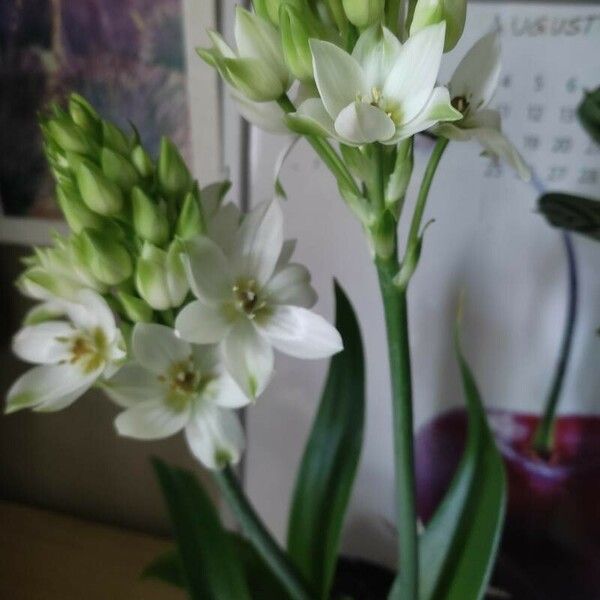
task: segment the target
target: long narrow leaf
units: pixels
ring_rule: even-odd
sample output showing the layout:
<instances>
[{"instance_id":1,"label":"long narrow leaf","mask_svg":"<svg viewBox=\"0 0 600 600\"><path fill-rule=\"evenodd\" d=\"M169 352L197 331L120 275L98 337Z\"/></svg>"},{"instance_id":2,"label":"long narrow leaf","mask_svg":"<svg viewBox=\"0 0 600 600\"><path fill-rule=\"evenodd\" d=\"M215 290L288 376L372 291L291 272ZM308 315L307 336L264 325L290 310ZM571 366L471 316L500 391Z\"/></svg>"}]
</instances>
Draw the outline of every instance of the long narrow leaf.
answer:
<instances>
[{"instance_id":1,"label":"long narrow leaf","mask_svg":"<svg viewBox=\"0 0 600 600\"><path fill-rule=\"evenodd\" d=\"M153 464L167 504L176 538L184 582L190 596L194 600L220 600L227 598L249 600L250 596L241 566L237 560L228 535L222 526L218 515L211 501L191 474L168 466L158 459L154 459Z\"/></svg>"},{"instance_id":2,"label":"long narrow leaf","mask_svg":"<svg viewBox=\"0 0 600 600\"><path fill-rule=\"evenodd\" d=\"M319 592L322 598L327 597L335 570L341 530L357 467L362 444L364 416L364 359L359 327L351 305L340 287L336 283L336 325L344 340L344 350L332 358L327 380L318 411L303 457L297 478L290 516L288 532L288 551L303 574Z\"/></svg>"},{"instance_id":3,"label":"long narrow leaf","mask_svg":"<svg viewBox=\"0 0 600 600\"><path fill-rule=\"evenodd\" d=\"M486 417L474 379L462 353L457 334L456 345L469 417L469 428L465 451L450 487L420 540L420 600L478 600L484 596L495 559L504 520L506 487L503 463L487 423Z\"/></svg>"}]
</instances>

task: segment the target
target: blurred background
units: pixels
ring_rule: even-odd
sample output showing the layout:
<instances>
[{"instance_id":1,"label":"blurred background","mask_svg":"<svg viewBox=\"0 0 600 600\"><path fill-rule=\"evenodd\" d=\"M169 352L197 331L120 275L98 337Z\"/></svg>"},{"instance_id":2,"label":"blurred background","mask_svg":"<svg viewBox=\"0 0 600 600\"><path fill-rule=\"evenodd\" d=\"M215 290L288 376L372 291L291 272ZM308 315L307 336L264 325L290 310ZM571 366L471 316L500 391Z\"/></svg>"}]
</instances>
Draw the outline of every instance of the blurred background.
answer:
<instances>
[{"instance_id":1,"label":"blurred background","mask_svg":"<svg viewBox=\"0 0 600 600\"><path fill-rule=\"evenodd\" d=\"M509 169L491 164L476 145L453 143L445 155L433 187L425 220L436 220L428 230L420 266L410 291L416 426L421 431L463 403L451 335L459 294L464 294L464 344L498 437L511 449L533 416L541 413L558 357L566 314L568 276L562 237L536 211L539 194L554 189L600 198L600 150L579 125L575 111L585 92L600 85L600 7L597 2L470 2L464 38L446 58L441 81L447 80L461 57L477 38L493 29L501 33L503 72L494 104L502 113L505 131L535 170L533 183L522 183ZM11 287L29 243L44 243L52 229L61 228L41 150L35 115L45 104L75 89L90 99L105 117L134 122L151 149L163 133L174 138L204 185L228 172L234 182L232 196L244 209L272 195L275 163L293 139L270 135L241 123L226 93L192 49L203 42L205 28L218 26L230 39L234 2L199 0L9 0L0 5L0 249L2 355L1 388L3 393L24 367L10 355L10 339L28 305ZM290 151L279 176L288 196L285 206L287 237L298 238L298 260L310 266L320 298L317 311L332 317L332 277L340 279L360 317L368 359L368 406L366 440L343 543L346 552L390 565L394 562L392 437L383 320L369 254L358 227L339 200L334 182L302 141ZM186 467L194 467L181 439L144 445L114 436L112 407L91 394L65 412L43 418L27 412L0 419L0 497L6 501L49 508L97 522L158 535L168 532L166 517L147 459L153 453ZM600 531L600 339L595 332L600 324L600 244L576 235L574 241L580 287L580 310L560 411L576 421L566 434L574 438L569 456L558 457L544 481L560 482L559 491L571 511L584 511L583 525L593 536L582 551L579 538L559 554L536 555L538 569L553 588L550 565L563 564L563 579L581 576L568 562L598 566ZM246 415L248 449L242 471L248 493L274 533L283 538L293 479L320 392L327 364L307 363L278 356L275 379L265 395ZM418 181L432 141L421 137L416 143L414 180ZM592 599L600 596L592 585L563 597ZM584 504L579 493L582 483L592 500ZM449 424L448 445L458 444ZM575 472L578 491L569 486ZM432 471L441 466L425 462Z\"/></svg>"}]
</instances>

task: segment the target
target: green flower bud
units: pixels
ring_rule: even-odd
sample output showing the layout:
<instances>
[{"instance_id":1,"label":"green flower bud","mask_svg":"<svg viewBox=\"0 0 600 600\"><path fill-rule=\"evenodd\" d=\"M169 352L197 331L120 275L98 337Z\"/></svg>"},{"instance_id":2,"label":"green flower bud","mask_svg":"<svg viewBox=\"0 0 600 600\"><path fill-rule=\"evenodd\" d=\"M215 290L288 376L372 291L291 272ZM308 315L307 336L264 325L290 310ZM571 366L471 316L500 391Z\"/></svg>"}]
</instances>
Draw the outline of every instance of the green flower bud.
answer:
<instances>
[{"instance_id":1,"label":"green flower bud","mask_svg":"<svg viewBox=\"0 0 600 600\"><path fill-rule=\"evenodd\" d=\"M413 169L414 162L413 151L413 139L412 137L400 142L397 148L397 154L394 169L387 182L385 190L385 205L397 218L401 208L404 197L409 184Z\"/></svg>"},{"instance_id":2,"label":"green flower bud","mask_svg":"<svg viewBox=\"0 0 600 600\"><path fill-rule=\"evenodd\" d=\"M26 270L17 280L15 285L23 295L39 300L46 300L56 297L68 299L73 299L82 286L75 281L50 272L41 267L33 267Z\"/></svg>"},{"instance_id":3,"label":"green flower bud","mask_svg":"<svg viewBox=\"0 0 600 600\"><path fill-rule=\"evenodd\" d=\"M153 310L145 301L139 298L121 291L117 293L120 304L124 312L128 319L134 322L152 322L153 316Z\"/></svg>"},{"instance_id":4,"label":"green flower bud","mask_svg":"<svg viewBox=\"0 0 600 600\"><path fill-rule=\"evenodd\" d=\"M222 60L223 69L221 73L225 80L245 96L251 100L257 102L265 102L277 100L286 91L287 87L275 73L260 61L252 58L243 58L239 59L231 58L226 58Z\"/></svg>"},{"instance_id":5,"label":"green flower bud","mask_svg":"<svg viewBox=\"0 0 600 600\"><path fill-rule=\"evenodd\" d=\"M122 155L127 156L131 150L129 141L126 135L121 130L111 123L107 121L102 121L102 145L109 148Z\"/></svg>"},{"instance_id":6,"label":"green flower bud","mask_svg":"<svg viewBox=\"0 0 600 600\"><path fill-rule=\"evenodd\" d=\"M69 113L74 123L91 135L95 136L99 134L100 128L100 118L98 114L91 104L80 95L73 93L69 99Z\"/></svg>"},{"instance_id":7,"label":"green flower bud","mask_svg":"<svg viewBox=\"0 0 600 600\"><path fill-rule=\"evenodd\" d=\"M202 209L197 190L194 190L186 195L176 223L176 235L183 240L187 240L205 232L206 228Z\"/></svg>"},{"instance_id":8,"label":"green flower bud","mask_svg":"<svg viewBox=\"0 0 600 600\"><path fill-rule=\"evenodd\" d=\"M131 276L133 269L131 258L124 246L102 233L94 230L85 230L79 237L81 248L84 254L91 273L101 282L110 286L119 284Z\"/></svg>"},{"instance_id":9,"label":"green flower bud","mask_svg":"<svg viewBox=\"0 0 600 600\"><path fill-rule=\"evenodd\" d=\"M166 204L159 205L152 201L141 188L135 187L132 192L133 221L136 232L142 239L157 245L162 245L167 241L169 234L169 225L166 216Z\"/></svg>"},{"instance_id":10,"label":"green flower bud","mask_svg":"<svg viewBox=\"0 0 600 600\"><path fill-rule=\"evenodd\" d=\"M418 0L415 6L410 25L411 36L425 27L445 21L446 25L444 52L448 52L455 47L462 35L464 28L466 16L466 0Z\"/></svg>"},{"instance_id":11,"label":"green flower bud","mask_svg":"<svg viewBox=\"0 0 600 600\"><path fill-rule=\"evenodd\" d=\"M286 3L282 5L279 14L279 20L283 51L286 63L291 73L298 79L304 81L312 80L313 76L312 59L312 55L309 44L309 39L314 36L310 34L307 24L307 16L302 14L298 9Z\"/></svg>"},{"instance_id":12,"label":"green flower bud","mask_svg":"<svg viewBox=\"0 0 600 600\"><path fill-rule=\"evenodd\" d=\"M150 157L143 147L138 145L131 151L131 160L140 175L144 178L150 177L154 171L154 166Z\"/></svg>"},{"instance_id":13,"label":"green flower bud","mask_svg":"<svg viewBox=\"0 0 600 600\"><path fill-rule=\"evenodd\" d=\"M102 225L102 220L100 216L89 209L83 201L75 185L69 181L65 181L56 187L58 203L67 222L71 230L77 234L86 228L99 229Z\"/></svg>"},{"instance_id":14,"label":"green flower bud","mask_svg":"<svg viewBox=\"0 0 600 600\"><path fill-rule=\"evenodd\" d=\"M385 0L342 0L345 13L349 21L357 27L362 29L370 26L374 24L382 22L384 16Z\"/></svg>"},{"instance_id":15,"label":"green flower bud","mask_svg":"<svg viewBox=\"0 0 600 600\"><path fill-rule=\"evenodd\" d=\"M105 147L102 149L100 157L102 169L104 173L108 178L119 186L123 191L128 191L139 182L139 175L137 171L131 163L121 155Z\"/></svg>"},{"instance_id":16,"label":"green flower bud","mask_svg":"<svg viewBox=\"0 0 600 600\"><path fill-rule=\"evenodd\" d=\"M177 242L173 242L167 252L148 243L144 244L136 269L135 282L138 293L154 310L166 310L170 308L180 306L184 301L189 289L185 271L181 258L183 247Z\"/></svg>"},{"instance_id":17,"label":"green flower bud","mask_svg":"<svg viewBox=\"0 0 600 600\"><path fill-rule=\"evenodd\" d=\"M118 214L122 207L123 201L122 193L119 187L105 176L96 166L91 163L86 161L81 161L76 169L76 178L80 193L85 203L92 211L105 216L110 216Z\"/></svg>"},{"instance_id":18,"label":"green flower bud","mask_svg":"<svg viewBox=\"0 0 600 600\"><path fill-rule=\"evenodd\" d=\"M86 136L85 132L72 122L66 118L62 119L52 119L47 123L46 130L51 140L62 150L76 152L82 154L93 154L96 149L95 144Z\"/></svg>"},{"instance_id":19,"label":"green flower bud","mask_svg":"<svg viewBox=\"0 0 600 600\"><path fill-rule=\"evenodd\" d=\"M161 189L166 195L171 197L185 194L190 188L192 183L192 179L183 159L176 147L168 138L162 137L161 142L158 164L158 178Z\"/></svg>"}]
</instances>

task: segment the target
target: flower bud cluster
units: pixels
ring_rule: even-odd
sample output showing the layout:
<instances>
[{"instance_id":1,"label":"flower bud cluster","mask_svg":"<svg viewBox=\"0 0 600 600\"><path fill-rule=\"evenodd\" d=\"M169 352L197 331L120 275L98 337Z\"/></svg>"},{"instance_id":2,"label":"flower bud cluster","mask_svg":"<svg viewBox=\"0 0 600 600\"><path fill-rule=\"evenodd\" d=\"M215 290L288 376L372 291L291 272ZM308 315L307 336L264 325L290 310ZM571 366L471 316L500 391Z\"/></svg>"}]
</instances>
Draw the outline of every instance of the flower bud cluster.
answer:
<instances>
[{"instance_id":1,"label":"flower bud cluster","mask_svg":"<svg viewBox=\"0 0 600 600\"><path fill-rule=\"evenodd\" d=\"M92 289L108 297L124 319L134 322L153 320L153 311L166 311L178 307L184 302L189 290L180 258L182 241L206 231L201 192L175 145L165 137L161 141L159 156L154 160L144 148L136 131L129 134L100 116L82 96L72 94L65 109L55 106L41 121L46 154L56 182L56 198L71 231L68 237L55 237L53 247L38 250L26 260L26 269L17 283L24 293L38 299L57 297L70 299L83 287Z\"/></svg>"}]
</instances>

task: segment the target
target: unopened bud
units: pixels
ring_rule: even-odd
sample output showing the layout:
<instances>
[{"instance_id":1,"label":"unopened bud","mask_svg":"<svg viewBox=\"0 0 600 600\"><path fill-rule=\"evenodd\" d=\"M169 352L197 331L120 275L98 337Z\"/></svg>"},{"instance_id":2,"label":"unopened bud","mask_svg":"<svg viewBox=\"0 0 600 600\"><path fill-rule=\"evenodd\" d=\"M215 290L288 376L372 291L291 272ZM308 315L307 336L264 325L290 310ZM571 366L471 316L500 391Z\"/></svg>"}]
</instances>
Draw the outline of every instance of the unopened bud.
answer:
<instances>
[{"instance_id":1,"label":"unopened bud","mask_svg":"<svg viewBox=\"0 0 600 600\"><path fill-rule=\"evenodd\" d=\"M73 281L67 278L58 276L48 271L41 267L33 267L26 270L16 281L16 286L23 295L38 300L49 300L57 298L73 299L81 287Z\"/></svg>"},{"instance_id":2,"label":"unopened bud","mask_svg":"<svg viewBox=\"0 0 600 600\"><path fill-rule=\"evenodd\" d=\"M127 318L133 322L152 322L153 310L145 301L135 296L134 296L121 291L117 293L120 304Z\"/></svg>"},{"instance_id":3,"label":"unopened bud","mask_svg":"<svg viewBox=\"0 0 600 600\"><path fill-rule=\"evenodd\" d=\"M51 119L47 124L47 131L52 140L64 151L76 152L82 154L92 154L95 149L93 142L86 135L84 131L67 118L61 119Z\"/></svg>"},{"instance_id":4,"label":"unopened bud","mask_svg":"<svg viewBox=\"0 0 600 600\"><path fill-rule=\"evenodd\" d=\"M197 191L192 191L187 194L183 203L176 225L176 235L183 240L187 240L205 232L206 228L201 205Z\"/></svg>"},{"instance_id":5,"label":"unopened bud","mask_svg":"<svg viewBox=\"0 0 600 600\"><path fill-rule=\"evenodd\" d=\"M464 28L466 16L466 0L418 0L415 6L410 25L410 34L413 35L425 27L443 22L446 24L445 33L445 37L444 52L448 52L455 47L462 35Z\"/></svg>"},{"instance_id":6,"label":"unopened bud","mask_svg":"<svg viewBox=\"0 0 600 600\"><path fill-rule=\"evenodd\" d=\"M115 241L104 234L93 230L86 230L80 236L82 245L89 268L93 275L101 282L107 285L118 285L131 276L133 270L131 258L129 254L123 245Z\"/></svg>"},{"instance_id":7,"label":"unopened bud","mask_svg":"<svg viewBox=\"0 0 600 600\"><path fill-rule=\"evenodd\" d=\"M144 178L151 176L154 170L154 166L150 157L143 147L138 145L131 151L131 160L140 175Z\"/></svg>"},{"instance_id":8,"label":"unopened bud","mask_svg":"<svg viewBox=\"0 0 600 600\"><path fill-rule=\"evenodd\" d=\"M166 216L166 206L157 204L150 199L141 188L135 187L132 192L132 202L134 227L139 237L156 245L162 245L167 241L169 233L169 225Z\"/></svg>"},{"instance_id":9,"label":"unopened bud","mask_svg":"<svg viewBox=\"0 0 600 600\"><path fill-rule=\"evenodd\" d=\"M83 201L76 186L70 182L63 182L63 184L57 186L57 200L65 218L71 230L77 234L86 228L99 229L102 224L102 220L100 216L88 208Z\"/></svg>"},{"instance_id":10,"label":"unopened bud","mask_svg":"<svg viewBox=\"0 0 600 600\"><path fill-rule=\"evenodd\" d=\"M192 181L191 176L180 153L173 143L168 138L164 137L161 140L160 151L158 163L158 178L161 189L166 195L171 197L185 194L190 189Z\"/></svg>"},{"instance_id":11,"label":"unopened bud","mask_svg":"<svg viewBox=\"0 0 600 600\"><path fill-rule=\"evenodd\" d=\"M306 16L301 14L299 10L288 4L282 4L279 14L279 20L282 44L285 61L291 73L298 79L302 81L312 80L313 76L312 59L312 54L310 49L309 40L312 36L308 29Z\"/></svg>"},{"instance_id":12,"label":"unopened bud","mask_svg":"<svg viewBox=\"0 0 600 600\"><path fill-rule=\"evenodd\" d=\"M98 114L91 104L80 95L73 93L69 99L69 113L74 123L91 135L94 136L98 135L100 131L100 118Z\"/></svg>"},{"instance_id":13,"label":"unopened bud","mask_svg":"<svg viewBox=\"0 0 600 600\"><path fill-rule=\"evenodd\" d=\"M76 169L76 177L79 191L85 203L92 211L105 216L111 216L117 214L121 210L123 202L122 192L118 186L107 178L95 165L86 161L81 161Z\"/></svg>"},{"instance_id":14,"label":"unopened bud","mask_svg":"<svg viewBox=\"0 0 600 600\"><path fill-rule=\"evenodd\" d=\"M129 154L130 149L130 144L128 138L121 130L111 123L107 121L102 121L102 145L111 149L125 156Z\"/></svg>"},{"instance_id":15,"label":"unopened bud","mask_svg":"<svg viewBox=\"0 0 600 600\"><path fill-rule=\"evenodd\" d=\"M128 191L139 181L139 174L132 164L126 158L110 149L106 147L102 149L100 157L102 169L104 173L108 178L119 186L123 191Z\"/></svg>"},{"instance_id":16,"label":"unopened bud","mask_svg":"<svg viewBox=\"0 0 600 600\"><path fill-rule=\"evenodd\" d=\"M384 16L385 0L343 0L343 4L344 10L349 21L357 27L363 29L368 27L374 24L382 22Z\"/></svg>"}]
</instances>

